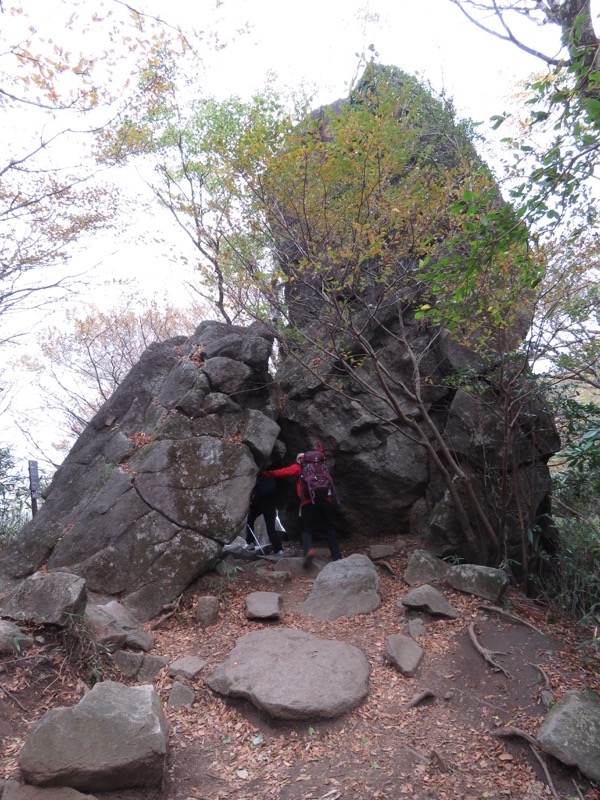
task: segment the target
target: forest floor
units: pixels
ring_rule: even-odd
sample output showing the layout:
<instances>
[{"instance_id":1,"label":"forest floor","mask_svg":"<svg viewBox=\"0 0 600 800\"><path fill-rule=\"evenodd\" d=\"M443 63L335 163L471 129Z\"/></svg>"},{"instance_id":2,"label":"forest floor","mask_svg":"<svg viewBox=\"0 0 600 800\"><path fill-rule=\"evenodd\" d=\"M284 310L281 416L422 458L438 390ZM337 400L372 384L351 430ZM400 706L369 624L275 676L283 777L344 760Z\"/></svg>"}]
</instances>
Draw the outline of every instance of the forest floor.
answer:
<instances>
[{"instance_id":1,"label":"forest floor","mask_svg":"<svg viewBox=\"0 0 600 800\"><path fill-rule=\"evenodd\" d=\"M244 598L254 590L274 591L264 578L265 560L250 563L244 570L230 576L205 575L182 598L176 612L152 631L157 640L153 652L173 659L194 654L208 662L193 687L197 698L190 708L168 709L167 701L172 680L164 669L155 682L171 725L168 776L162 789L95 794L101 800L402 800L543 800L547 798L600 800L600 791L576 771L547 756L538 758L535 749L522 737L501 738L497 733L510 726L535 736L546 713L542 695L549 691L557 702L567 690L588 686L600 693L600 656L591 645L589 633L524 596L515 588L509 589L502 607L538 630L482 608L482 600L440 586L445 596L461 612L458 620L426 618L427 633L418 640L426 653L414 678L402 677L385 658L385 637L391 633L404 633L406 616L396 603L409 588L402 579L408 554L419 544L410 542L379 570L381 607L371 614L328 622L295 613L293 608L309 594L314 580L297 576L277 590L283 597L281 620L268 624L246 619ZM362 648L371 666L369 696L359 707L337 720L292 723L270 720L246 701L227 700L213 693L202 680L227 656L239 637L269 624L301 629L326 639L341 639ZM32 650L0 661L0 734L4 749L0 759L0 778L18 778L17 757L32 723L51 708L76 704L90 683L92 667L103 669L102 677L124 680L89 655L81 642L68 642L64 635L32 630L46 638ZM201 629L194 619L196 597L216 593L221 599L220 620L208 629ZM478 643L492 651L504 651L495 657L508 674L492 670L477 651L467 629L473 621ZM344 555L366 551L371 542L343 542ZM405 706L426 690L432 694L412 707Z\"/></svg>"}]
</instances>

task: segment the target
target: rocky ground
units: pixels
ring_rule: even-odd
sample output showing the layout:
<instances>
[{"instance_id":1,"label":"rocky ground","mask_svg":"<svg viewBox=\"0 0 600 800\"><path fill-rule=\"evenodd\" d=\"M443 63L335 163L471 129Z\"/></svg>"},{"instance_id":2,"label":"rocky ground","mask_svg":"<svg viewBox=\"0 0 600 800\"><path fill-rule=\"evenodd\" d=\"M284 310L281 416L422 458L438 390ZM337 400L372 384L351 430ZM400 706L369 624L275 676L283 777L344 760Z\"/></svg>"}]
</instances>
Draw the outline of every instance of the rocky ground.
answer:
<instances>
[{"instance_id":1,"label":"rocky ground","mask_svg":"<svg viewBox=\"0 0 600 800\"><path fill-rule=\"evenodd\" d=\"M249 563L243 571L206 575L186 593L172 614L152 629L157 641L153 652L175 659L192 653L207 661L203 674L208 674L224 659L240 636L270 624L302 629L324 638L345 640L361 648L370 660L370 695L361 706L338 720L303 723L273 722L244 701L225 700L211 692L200 677L194 684L196 699L190 708L166 709L171 726L171 753L167 780L161 790L118 792L96 797L117 800L246 800L257 797L278 800L396 800L402 798L453 800L540 800L548 798L600 800L600 791L572 770L547 757L541 761L523 737L506 738L495 735L509 726L535 735L545 714L544 702L559 700L565 691L587 685L600 692L600 658L587 632L521 595L516 588L509 589L503 607L538 630L482 609L482 601L444 587L444 595L461 612L458 620L428 618L426 634L418 639L426 654L414 679L401 676L385 659L385 636L405 632L407 616L396 604L408 588L402 578L407 556L419 544L405 540L402 550L380 567L381 608L369 615L326 622L298 614L292 609L310 593L312 577L297 577L277 589L284 599L281 620L269 624L246 619L245 596L256 590L274 591L267 574L273 566L262 559ZM0 777L18 777L17 757L31 724L50 708L74 704L97 677L121 679L106 661L97 658L83 636L30 630L44 637L33 650L0 661L0 735L3 741ZM220 620L205 631L195 621L195 599L203 594L217 594L221 602ZM479 643L491 651L504 651L495 657L508 674L492 670L475 648L467 630L473 621ZM172 681L164 671L155 682L166 704ZM344 554L367 551L369 542L344 542Z\"/></svg>"}]
</instances>

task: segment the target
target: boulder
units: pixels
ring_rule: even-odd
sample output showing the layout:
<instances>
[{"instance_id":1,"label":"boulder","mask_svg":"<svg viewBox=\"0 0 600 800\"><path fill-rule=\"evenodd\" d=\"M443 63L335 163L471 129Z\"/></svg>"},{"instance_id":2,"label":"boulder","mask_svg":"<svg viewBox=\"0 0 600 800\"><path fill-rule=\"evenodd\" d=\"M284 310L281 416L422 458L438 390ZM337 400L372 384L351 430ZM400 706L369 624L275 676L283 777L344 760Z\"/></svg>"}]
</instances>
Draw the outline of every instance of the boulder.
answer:
<instances>
[{"instance_id":1,"label":"boulder","mask_svg":"<svg viewBox=\"0 0 600 800\"><path fill-rule=\"evenodd\" d=\"M509 584L509 579L506 573L502 570L489 567L470 564L462 564L450 567L446 572L445 580L448 585L457 590L480 597L495 603L499 602L504 594Z\"/></svg>"},{"instance_id":2,"label":"boulder","mask_svg":"<svg viewBox=\"0 0 600 800\"><path fill-rule=\"evenodd\" d=\"M97 683L75 707L54 709L48 712L32 727L19 756L19 764L24 780L38 786L67 786L83 791L103 791L160 785L163 779L166 765L168 734L168 725L158 694L151 686L129 687L110 681Z\"/></svg>"},{"instance_id":3,"label":"boulder","mask_svg":"<svg viewBox=\"0 0 600 800\"><path fill-rule=\"evenodd\" d=\"M568 691L560 701L551 707L537 734L537 739L543 751L553 756L565 764L576 766L584 776L594 781L600 781L600 696L590 689Z\"/></svg>"},{"instance_id":4,"label":"boulder","mask_svg":"<svg viewBox=\"0 0 600 800\"><path fill-rule=\"evenodd\" d=\"M410 555L404 575L404 581L411 586L420 583L428 583L432 581L439 581L443 580L449 568L448 564L427 551L421 549L417 549Z\"/></svg>"},{"instance_id":5,"label":"boulder","mask_svg":"<svg viewBox=\"0 0 600 800\"><path fill-rule=\"evenodd\" d=\"M298 613L310 615L323 620L332 620L341 617L350 617L374 611L379 607L381 600L378 593L379 579L373 562L365 555L355 554L346 558L327 564L317 577L309 597L295 609Z\"/></svg>"},{"instance_id":6,"label":"boulder","mask_svg":"<svg viewBox=\"0 0 600 800\"><path fill-rule=\"evenodd\" d=\"M398 601L398 605L404 606L410 608L424 610L433 615L454 619L459 618L459 613L446 599L438 590L428 584L424 584L412 590Z\"/></svg>"},{"instance_id":7,"label":"boulder","mask_svg":"<svg viewBox=\"0 0 600 800\"><path fill-rule=\"evenodd\" d=\"M65 627L82 615L87 601L86 581L74 574L60 572L50 573L38 572L26 579L5 598L1 611L2 615L11 619L31 622L38 624L49 624Z\"/></svg>"},{"instance_id":8,"label":"boulder","mask_svg":"<svg viewBox=\"0 0 600 800\"><path fill-rule=\"evenodd\" d=\"M245 698L272 717L287 720L312 720L337 717L359 705L368 693L369 665L367 658L359 648L341 641L321 639L313 635L295 629L277 628L257 631L242 637L228 656L206 680L211 689L226 696Z\"/></svg>"}]
</instances>

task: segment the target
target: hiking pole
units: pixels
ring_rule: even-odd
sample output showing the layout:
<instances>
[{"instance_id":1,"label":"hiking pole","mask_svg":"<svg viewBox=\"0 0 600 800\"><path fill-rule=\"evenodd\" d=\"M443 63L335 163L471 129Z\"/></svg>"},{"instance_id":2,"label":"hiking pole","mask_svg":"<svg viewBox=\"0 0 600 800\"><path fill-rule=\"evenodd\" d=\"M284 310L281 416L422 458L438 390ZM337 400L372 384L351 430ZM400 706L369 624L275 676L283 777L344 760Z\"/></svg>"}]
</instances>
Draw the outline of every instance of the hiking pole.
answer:
<instances>
[{"instance_id":1,"label":"hiking pole","mask_svg":"<svg viewBox=\"0 0 600 800\"><path fill-rule=\"evenodd\" d=\"M259 540L254 531L252 527L248 524L247 523L247 528L250 532L256 544L256 550L258 550L262 553L264 554L264 546L260 544Z\"/></svg>"}]
</instances>

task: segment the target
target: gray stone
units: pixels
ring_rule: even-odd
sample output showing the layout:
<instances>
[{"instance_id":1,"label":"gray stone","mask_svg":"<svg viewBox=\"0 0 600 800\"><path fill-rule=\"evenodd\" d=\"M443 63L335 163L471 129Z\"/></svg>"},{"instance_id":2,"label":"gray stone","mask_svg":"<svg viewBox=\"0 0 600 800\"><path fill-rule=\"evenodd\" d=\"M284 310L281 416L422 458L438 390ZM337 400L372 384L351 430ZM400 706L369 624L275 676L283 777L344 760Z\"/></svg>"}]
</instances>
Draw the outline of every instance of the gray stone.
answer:
<instances>
[{"instance_id":1,"label":"gray stone","mask_svg":"<svg viewBox=\"0 0 600 800\"><path fill-rule=\"evenodd\" d=\"M287 570L277 570L275 571L268 571L264 576L265 582L279 588L292 581L292 573Z\"/></svg>"},{"instance_id":2,"label":"gray stone","mask_svg":"<svg viewBox=\"0 0 600 800\"><path fill-rule=\"evenodd\" d=\"M459 613L445 598L440 592L430 585L425 584L412 590L406 595L398 601L398 604L409 608L422 609L434 615L455 619L459 617Z\"/></svg>"},{"instance_id":3,"label":"gray stone","mask_svg":"<svg viewBox=\"0 0 600 800\"><path fill-rule=\"evenodd\" d=\"M171 677L182 677L194 680L206 665L206 661L194 655L189 655L177 659L169 665L168 675Z\"/></svg>"},{"instance_id":4,"label":"gray stone","mask_svg":"<svg viewBox=\"0 0 600 800\"><path fill-rule=\"evenodd\" d=\"M195 699L195 693L192 688L180 682L175 681L169 694L168 703L167 702L169 708L191 707Z\"/></svg>"},{"instance_id":5,"label":"gray stone","mask_svg":"<svg viewBox=\"0 0 600 800\"><path fill-rule=\"evenodd\" d=\"M559 702L550 709L537 734L537 739L543 750L565 764L577 766L581 773L591 780L600 782L600 696L589 689L568 691Z\"/></svg>"},{"instance_id":6,"label":"gray stone","mask_svg":"<svg viewBox=\"0 0 600 800\"><path fill-rule=\"evenodd\" d=\"M426 634L426 627L422 619L418 617L408 620L407 625L407 630L409 635L414 639L418 638Z\"/></svg>"},{"instance_id":7,"label":"gray stone","mask_svg":"<svg viewBox=\"0 0 600 800\"><path fill-rule=\"evenodd\" d=\"M329 620L372 612L379 607L381 600L378 593L379 581L375 565L366 555L355 554L328 564L317 577L309 597L297 607L298 613L311 615L323 620Z\"/></svg>"},{"instance_id":8,"label":"gray stone","mask_svg":"<svg viewBox=\"0 0 600 800\"><path fill-rule=\"evenodd\" d=\"M33 639L27 634L22 631L18 626L11 622L0 619L0 654L6 654L18 652L29 647L33 644Z\"/></svg>"},{"instance_id":9,"label":"gray stone","mask_svg":"<svg viewBox=\"0 0 600 800\"><path fill-rule=\"evenodd\" d=\"M114 627L115 631L125 634L125 647L136 650L149 651L154 645L154 636L145 630L129 610L116 601L111 601L105 604L99 605L87 604L85 612L85 616L89 623L100 625L104 622L110 627Z\"/></svg>"},{"instance_id":10,"label":"gray stone","mask_svg":"<svg viewBox=\"0 0 600 800\"><path fill-rule=\"evenodd\" d=\"M113 663L125 677L135 679L137 676L142 666L144 659L144 655L137 652L135 653L121 650L116 652L113 656Z\"/></svg>"},{"instance_id":11,"label":"gray stone","mask_svg":"<svg viewBox=\"0 0 600 800\"><path fill-rule=\"evenodd\" d=\"M386 658L399 672L408 677L414 676L424 653L423 649L411 638L396 634L391 634L386 637Z\"/></svg>"},{"instance_id":12,"label":"gray stone","mask_svg":"<svg viewBox=\"0 0 600 800\"><path fill-rule=\"evenodd\" d=\"M397 551L396 547L393 545L374 544L369 547L367 553L372 560L384 559L393 557Z\"/></svg>"},{"instance_id":13,"label":"gray stone","mask_svg":"<svg viewBox=\"0 0 600 800\"><path fill-rule=\"evenodd\" d=\"M5 599L2 609L2 615L11 619L32 622L38 624L51 624L65 627L82 615L87 601L87 592L85 580L73 574L57 572L51 573L38 572L27 578Z\"/></svg>"},{"instance_id":14,"label":"gray stone","mask_svg":"<svg viewBox=\"0 0 600 800\"><path fill-rule=\"evenodd\" d=\"M502 570L489 567L470 564L463 564L449 567L445 577L446 583L456 590L481 597L494 603L499 602L504 594L509 584L509 579L506 573Z\"/></svg>"},{"instance_id":15,"label":"gray stone","mask_svg":"<svg viewBox=\"0 0 600 800\"><path fill-rule=\"evenodd\" d=\"M51 787L41 788L28 785L20 784L12 780L7 780L4 786L4 792L2 795L2 800L98 800L95 796L88 794L84 794L74 789L65 786L50 788Z\"/></svg>"},{"instance_id":16,"label":"gray stone","mask_svg":"<svg viewBox=\"0 0 600 800\"><path fill-rule=\"evenodd\" d=\"M76 706L69 708L57 708L48 712L32 727L19 756L19 765L25 781L40 786L64 785L83 791L113 791L119 789L156 786L162 783L166 765L168 733L168 726L158 694L151 686L129 687L110 681L97 683Z\"/></svg>"},{"instance_id":17,"label":"gray stone","mask_svg":"<svg viewBox=\"0 0 600 800\"><path fill-rule=\"evenodd\" d=\"M219 601L217 597L213 596L203 596L198 598L196 607L195 618L197 623L203 628L209 627L215 623L219 616Z\"/></svg>"},{"instance_id":18,"label":"gray stone","mask_svg":"<svg viewBox=\"0 0 600 800\"><path fill-rule=\"evenodd\" d=\"M270 592L260 591L252 593L246 597L246 617L249 619L262 619L267 620L278 619L281 612L282 598L278 593Z\"/></svg>"},{"instance_id":19,"label":"gray stone","mask_svg":"<svg viewBox=\"0 0 600 800\"><path fill-rule=\"evenodd\" d=\"M443 580L449 568L447 563L437 558L425 550L416 550L410 555L404 575L404 579L410 586L421 583L428 583L431 581L439 581Z\"/></svg>"},{"instance_id":20,"label":"gray stone","mask_svg":"<svg viewBox=\"0 0 600 800\"><path fill-rule=\"evenodd\" d=\"M158 675L163 668L168 665L169 659L163 656L145 655L141 666L137 675L137 680L143 683L152 682Z\"/></svg>"},{"instance_id":21,"label":"gray stone","mask_svg":"<svg viewBox=\"0 0 600 800\"><path fill-rule=\"evenodd\" d=\"M357 706L368 694L369 663L363 652L355 646L336 640L326 640L295 629L271 628L257 631L242 637L228 656L206 680L209 687L225 696L245 698L272 717L290 720L307 720L336 717Z\"/></svg>"}]
</instances>

